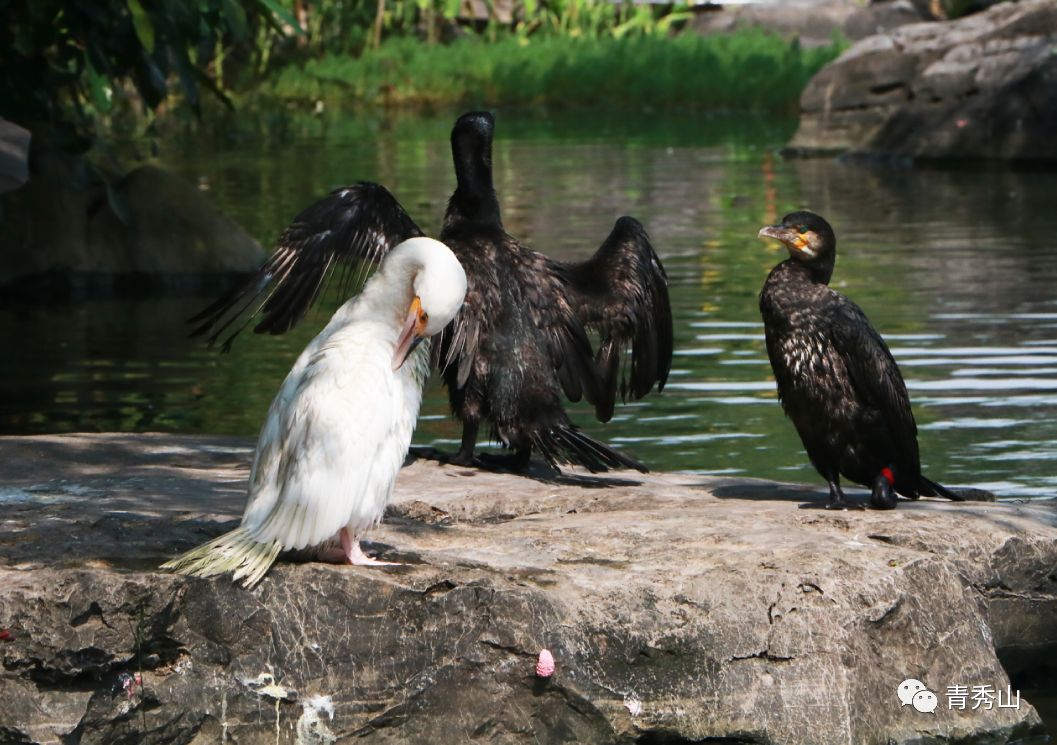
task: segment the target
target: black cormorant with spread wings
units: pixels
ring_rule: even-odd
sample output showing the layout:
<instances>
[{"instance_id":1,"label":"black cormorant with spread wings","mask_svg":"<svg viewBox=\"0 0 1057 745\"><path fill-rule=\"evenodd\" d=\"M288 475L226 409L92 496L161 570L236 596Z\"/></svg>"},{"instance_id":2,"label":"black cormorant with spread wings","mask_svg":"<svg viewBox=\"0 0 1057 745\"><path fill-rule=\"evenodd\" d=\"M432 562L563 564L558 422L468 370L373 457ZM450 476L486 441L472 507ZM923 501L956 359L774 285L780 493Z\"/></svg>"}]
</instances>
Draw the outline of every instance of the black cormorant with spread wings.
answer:
<instances>
[{"instance_id":1,"label":"black cormorant with spread wings","mask_svg":"<svg viewBox=\"0 0 1057 745\"><path fill-rule=\"evenodd\" d=\"M782 241L791 257L772 269L759 295L767 349L783 408L795 426L813 466L828 483L830 495L827 507L840 509L849 507L839 484L839 476L872 489L871 505L885 510L896 507L897 493L914 500L923 494L961 501L965 498L921 475L917 430L904 380L884 340L855 303L828 286L835 265L836 241L832 228L822 217L810 212L795 212L785 216L780 224L762 228L758 235Z\"/></svg>"},{"instance_id":2,"label":"black cormorant with spread wings","mask_svg":"<svg viewBox=\"0 0 1057 745\"><path fill-rule=\"evenodd\" d=\"M492 435L514 453L496 460L516 469L527 465L533 447L555 468L561 463L578 464L594 472L625 468L645 469L640 463L584 434L567 418L562 399L589 401L603 423L612 417L617 395L637 399L666 384L674 343L666 273L640 222L622 216L594 256L580 263L560 263L528 248L504 231L492 177L493 116L477 111L459 117L450 136L458 186L449 202L439 239L451 248L465 268L468 286L465 305L432 348L434 363L443 373L454 415L463 423L461 447L447 461L467 465L476 462L474 452L481 423L490 423ZM347 285L401 241L424 234L390 192L376 183L362 182L337 190L301 212L279 238L277 249L256 275L192 319L212 343L225 336L225 348L254 315L260 318L254 331L279 335L298 323L337 267ZM598 349L594 351L588 332L598 334Z\"/></svg>"}]
</instances>

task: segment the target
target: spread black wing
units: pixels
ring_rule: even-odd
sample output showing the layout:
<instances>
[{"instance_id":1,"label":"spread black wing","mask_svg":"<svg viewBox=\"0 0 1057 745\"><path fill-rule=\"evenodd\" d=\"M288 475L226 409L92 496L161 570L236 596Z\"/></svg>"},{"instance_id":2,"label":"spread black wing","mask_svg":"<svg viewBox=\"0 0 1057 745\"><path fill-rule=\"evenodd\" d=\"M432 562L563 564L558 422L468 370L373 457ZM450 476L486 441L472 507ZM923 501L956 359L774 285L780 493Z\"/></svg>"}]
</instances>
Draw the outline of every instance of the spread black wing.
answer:
<instances>
[{"instance_id":1,"label":"spread black wing","mask_svg":"<svg viewBox=\"0 0 1057 745\"><path fill-rule=\"evenodd\" d=\"M828 314L831 339L844 364L859 402L880 412L892 441L901 453L901 466L916 477L920 468L916 425L912 412L908 392L901 373L884 340L871 324L863 311L853 302L834 292L837 302L835 309Z\"/></svg>"},{"instance_id":2,"label":"spread black wing","mask_svg":"<svg viewBox=\"0 0 1057 745\"><path fill-rule=\"evenodd\" d=\"M513 364L553 369L565 395L573 402L586 398L591 403L596 402L597 380L590 339L566 296L566 280L558 274L562 269L542 255L528 248L504 233L479 239L462 238L452 242L464 262L470 281L465 302L459 314L433 346L433 363L440 371L454 366L448 381L460 389L465 387L480 353L479 343L484 338L507 334L507 341L515 342L517 335L526 332L517 324L501 326L496 310L504 307L504 286L516 285L518 289L516 305L510 312L520 317L542 335L544 357L514 360L496 359L490 362L503 367ZM497 256L502 255L502 270ZM471 263L464 256L473 256Z\"/></svg>"},{"instance_id":3,"label":"spread black wing","mask_svg":"<svg viewBox=\"0 0 1057 745\"><path fill-rule=\"evenodd\" d=\"M191 336L209 334L208 340L211 345L234 324L239 324L224 341L222 349L227 350L234 339L255 316L261 317L254 329L255 333L283 334L297 324L321 293L327 279L336 267L340 267L342 292L347 293L362 282L370 265L381 259L390 248L409 238L425 235L389 191L377 183L360 182L334 191L301 212L280 236L274 253L250 279L220 298L189 321L198 325Z\"/></svg>"},{"instance_id":4,"label":"spread black wing","mask_svg":"<svg viewBox=\"0 0 1057 745\"><path fill-rule=\"evenodd\" d=\"M597 416L603 423L612 417L618 388L623 401L629 394L636 399L645 396L655 384L662 390L670 372L673 348L673 328L666 273L642 225L632 217L619 218L611 233L591 259L581 263L556 265L558 273L566 279L567 295L577 317L584 326L598 332L601 341L595 359L600 377L598 396L595 402Z\"/></svg>"},{"instance_id":5,"label":"spread black wing","mask_svg":"<svg viewBox=\"0 0 1057 745\"><path fill-rule=\"evenodd\" d=\"M527 311L534 325L546 336L550 359L564 393L570 401L576 402L584 398L595 406L607 394L599 389L597 376L591 355L591 343L585 330L587 325L579 315L561 277L547 269L554 263L536 251L526 251L524 267L514 274L521 283Z\"/></svg>"}]
</instances>

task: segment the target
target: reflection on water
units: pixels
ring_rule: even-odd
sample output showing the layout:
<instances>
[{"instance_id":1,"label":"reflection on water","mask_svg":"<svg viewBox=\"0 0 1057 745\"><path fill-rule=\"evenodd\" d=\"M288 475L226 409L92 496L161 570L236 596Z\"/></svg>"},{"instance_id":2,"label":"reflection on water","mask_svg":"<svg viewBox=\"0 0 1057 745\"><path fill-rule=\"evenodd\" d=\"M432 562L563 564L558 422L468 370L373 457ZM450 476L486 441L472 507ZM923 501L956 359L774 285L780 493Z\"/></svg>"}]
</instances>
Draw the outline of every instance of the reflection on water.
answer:
<instances>
[{"instance_id":1,"label":"reflection on water","mask_svg":"<svg viewBox=\"0 0 1057 745\"><path fill-rule=\"evenodd\" d=\"M757 229L795 208L808 207L828 217L837 230L839 255L834 285L857 300L888 340L904 371L915 405L927 473L944 483L981 486L1008 496L1057 496L1057 245L1049 233L1057 173L907 169L816 161L785 161L772 154L788 135L793 122L651 119L646 117L554 118L500 111L495 155L496 181L508 230L539 250L560 258L583 258L593 251L620 214L633 214L645 223L671 275L677 351L666 393L622 407L609 425L594 423L586 406L573 407L573 418L598 437L622 445L653 468L818 482L777 402L764 350L756 298L767 271L784 256L779 246L755 239ZM0 405L0 432L13 433L116 429L254 434L281 379L302 347L327 319L322 311L286 338L246 337L225 357L184 338L182 322L208 297L171 297L0 308L0 336L14 353L0 371L5 398ZM279 137L232 142L213 137L163 146L163 163L207 188L215 203L267 244L299 209L332 187L362 178L384 182L427 230L436 231L454 182L446 136L453 116L380 122L315 121ZM458 428L448 417L444 392L432 385L415 440L451 449L458 441Z\"/></svg>"}]
</instances>

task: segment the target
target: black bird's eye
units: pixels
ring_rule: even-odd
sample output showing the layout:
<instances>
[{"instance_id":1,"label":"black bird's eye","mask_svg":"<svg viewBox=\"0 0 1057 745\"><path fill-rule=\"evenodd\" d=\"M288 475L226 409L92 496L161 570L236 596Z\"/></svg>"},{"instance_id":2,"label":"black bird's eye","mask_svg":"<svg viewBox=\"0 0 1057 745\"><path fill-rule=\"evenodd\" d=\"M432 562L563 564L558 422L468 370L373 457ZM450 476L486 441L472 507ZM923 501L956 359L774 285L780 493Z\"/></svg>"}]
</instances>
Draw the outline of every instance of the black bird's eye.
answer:
<instances>
[{"instance_id":1,"label":"black bird's eye","mask_svg":"<svg viewBox=\"0 0 1057 745\"><path fill-rule=\"evenodd\" d=\"M798 232L802 235L809 231L806 225L799 225L797 228Z\"/></svg>"}]
</instances>

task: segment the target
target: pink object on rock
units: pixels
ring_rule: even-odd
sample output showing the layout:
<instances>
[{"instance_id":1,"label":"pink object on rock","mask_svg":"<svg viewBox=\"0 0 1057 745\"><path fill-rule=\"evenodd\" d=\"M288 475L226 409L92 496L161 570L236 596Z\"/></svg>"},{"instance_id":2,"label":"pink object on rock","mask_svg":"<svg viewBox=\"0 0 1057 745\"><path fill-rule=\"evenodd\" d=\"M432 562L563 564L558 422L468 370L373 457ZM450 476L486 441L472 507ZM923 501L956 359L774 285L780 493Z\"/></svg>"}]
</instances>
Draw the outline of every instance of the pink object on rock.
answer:
<instances>
[{"instance_id":1,"label":"pink object on rock","mask_svg":"<svg viewBox=\"0 0 1057 745\"><path fill-rule=\"evenodd\" d=\"M555 671L555 664L554 659L550 651L544 649L540 651L536 667L536 675L541 678L548 678L552 676Z\"/></svg>"}]
</instances>

